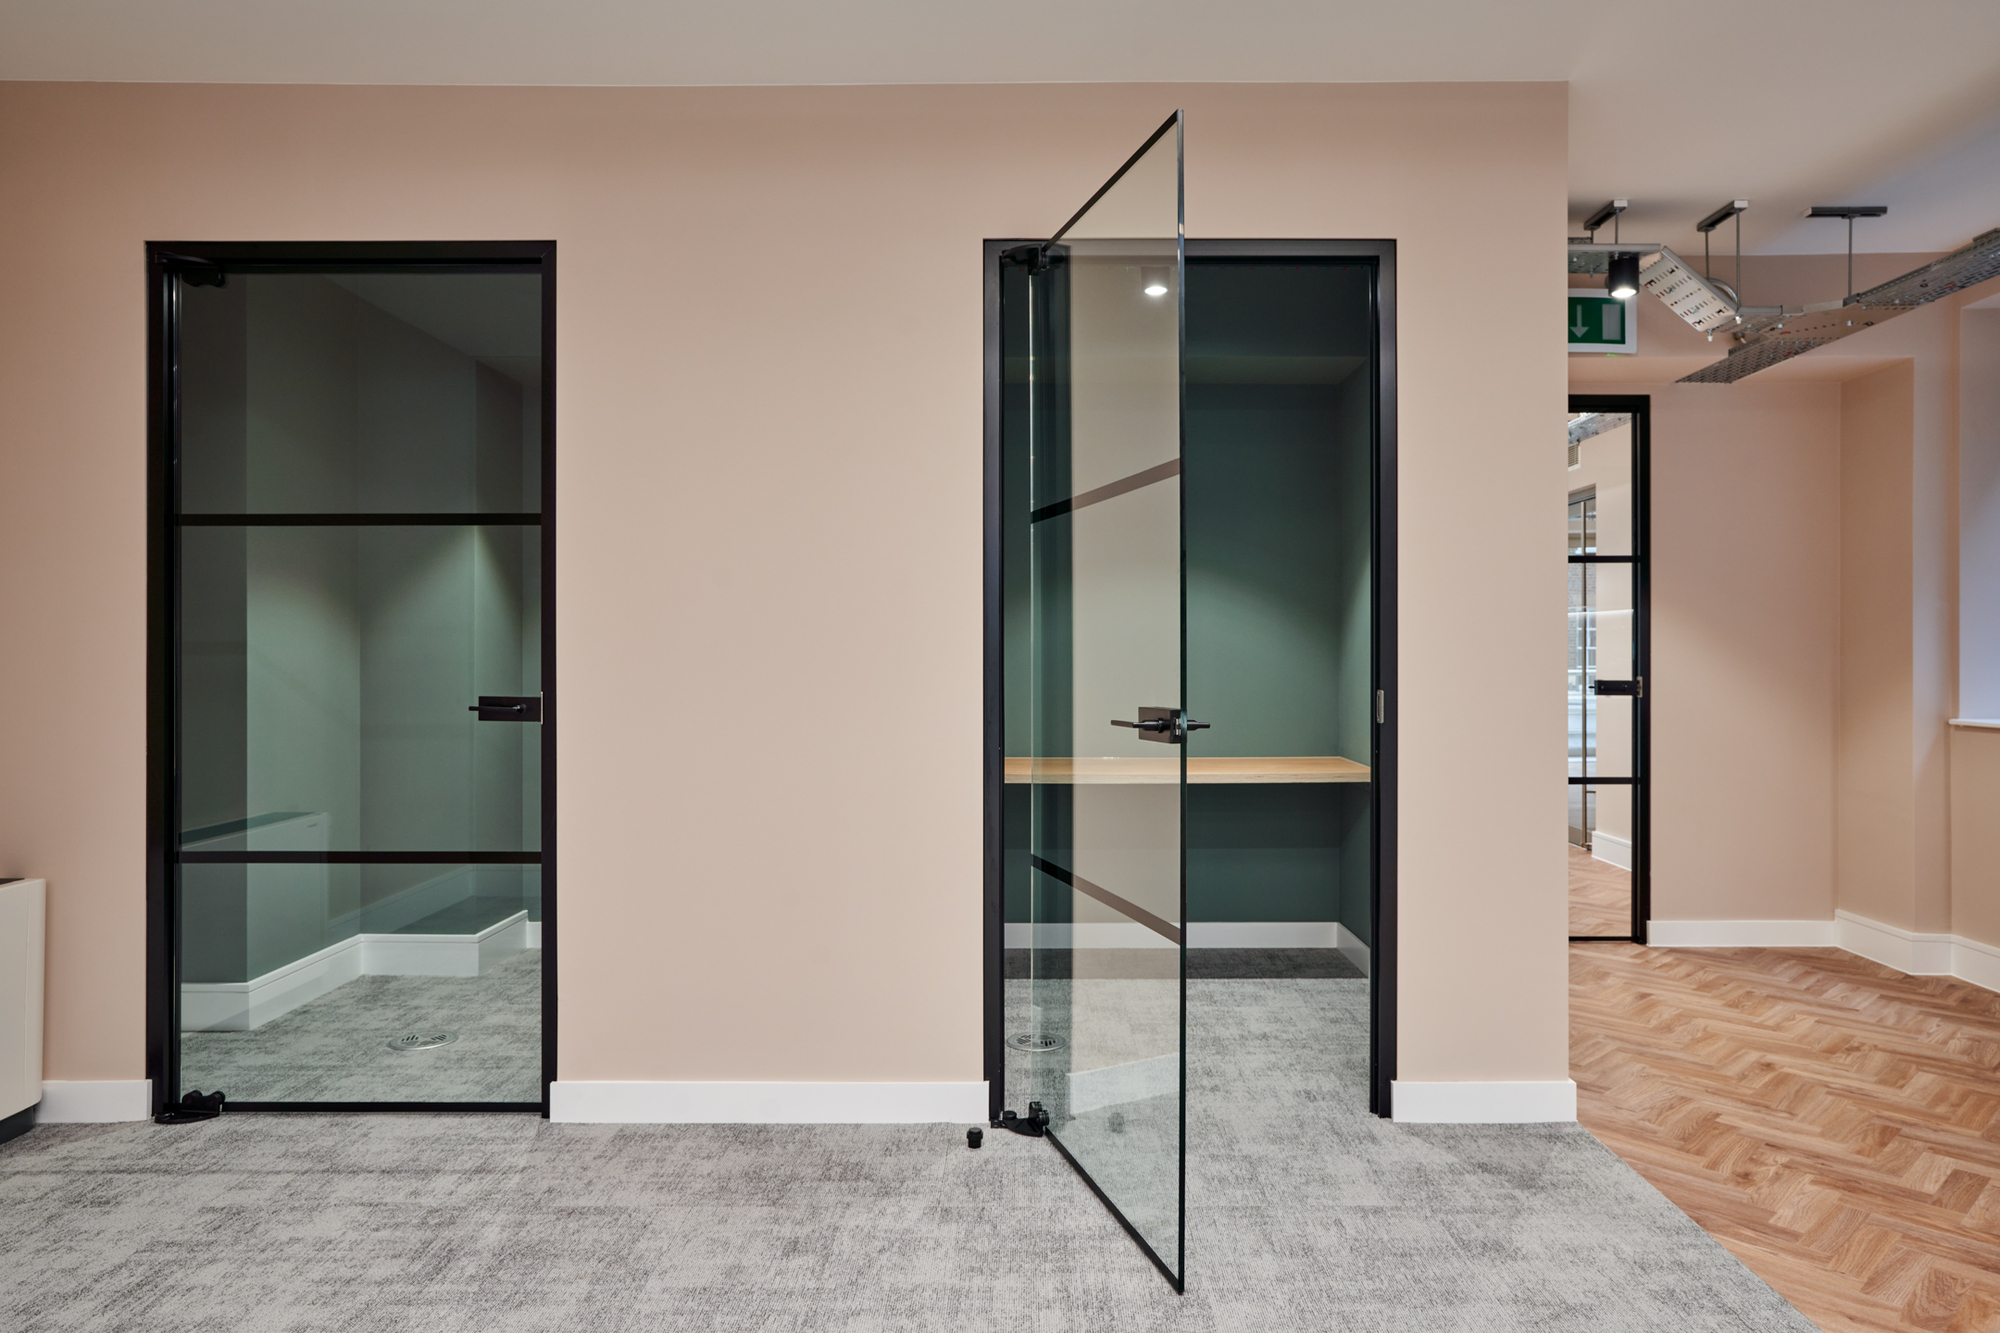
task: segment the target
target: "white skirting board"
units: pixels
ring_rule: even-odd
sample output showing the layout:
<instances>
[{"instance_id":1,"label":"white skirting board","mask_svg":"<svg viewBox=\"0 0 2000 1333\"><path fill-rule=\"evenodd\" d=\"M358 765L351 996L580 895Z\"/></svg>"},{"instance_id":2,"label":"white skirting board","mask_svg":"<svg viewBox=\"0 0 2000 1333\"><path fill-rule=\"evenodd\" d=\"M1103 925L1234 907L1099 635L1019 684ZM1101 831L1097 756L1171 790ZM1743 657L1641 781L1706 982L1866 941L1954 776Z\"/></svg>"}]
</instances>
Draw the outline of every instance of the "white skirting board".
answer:
<instances>
[{"instance_id":1,"label":"white skirting board","mask_svg":"<svg viewBox=\"0 0 2000 1333\"><path fill-rule=\"evenodd\" d=\"M550 1121L574 1123L808 1123L817 1124L983 1122L988 1118L988 1093L985 1081L928 1083L616 1081L557 1080L550 1087Z\"/></svg>"},{"instance_id":2,"label":"white skirting board","mask_svg":"<svg viewBox=\"0 0 2000 1333\"><path fill-rule=\"evenodd\" d=\"M1956 935L1911 932L1839 909L1832 920L1752 921L1650 921L1649 940L1654 947L1705 948L1746 947L1839 948L1911 975L1947 975L2000 992L2000 948Z\"/></svg>"},{"instance_id":3,"label":"white skirting board","mask_svg":"<svg viewBox=\"0 0 2000 1333\"><path fill-rule=\"evenodd\" d=\"M132 1080L80 1081L45 1080L35 1119L38 1124L65 1123L102 1123L148 1120L153 1112L150 1079Z\"/></svg>"},{"instance_id":4,"label":"white skirting board","mask_svg":"<svg viewBox=\"0 0 2000 1333\"><path fill-rule=\"evenodd\" d=\"M1635 861L1632 842L1628 839L1606 833L1599 829L1592 832L1591 837L1593 858L1628 871L1634 868Z\"/></svg>"},{"instance_id":5,"label":"white skirting board","mask_svg":"<svg viewBox=\"0 0 2000 1333\"><path fill-rule=\"evenodd\" d=\"M1777 948L1836 947L1834 921L1794 920L1673 921L1653 920L1648 923L1648 942L1655 947L1684 948L1707 948L1756 947Z\"/></svg>"},{"instance_id":6,"label":"white skirting board","mask_svg":"<svg viewBox=\"0 0 2000 1333\"><path fill-rule=\"evenodd\" d=\"M250 1031L357 978L362 972L361 936L352 936L247 982L181 984L181 1031Z\"/></svg>"},{"instance_id":7,"label":"white skirting board","mask_svg":"<svg viewBox=\"0 0 2000 1333\"><path fill-rule=\"evenodd\" d=\"M1391 1085L1392 1119L1399 1122L1489 1124L1571 1122L1577 1119L1577 1089L1572 1079L1541 1081L1436 1082L1395 1080Z\"/></svg>"},{"instance_id":8,"label":"white skirting board","mask_svg":"<svg viewBox=\"0 0 2000 1333\"><path fill-rule=\"evenodd\" d=\"M475 935L359 934L247 982L221 983L184 983L181 988L182 1031L245 1031L254 1029L362 975L478 976L529 944L531 924L523 910Z\"/></svg>"}]
</instances>

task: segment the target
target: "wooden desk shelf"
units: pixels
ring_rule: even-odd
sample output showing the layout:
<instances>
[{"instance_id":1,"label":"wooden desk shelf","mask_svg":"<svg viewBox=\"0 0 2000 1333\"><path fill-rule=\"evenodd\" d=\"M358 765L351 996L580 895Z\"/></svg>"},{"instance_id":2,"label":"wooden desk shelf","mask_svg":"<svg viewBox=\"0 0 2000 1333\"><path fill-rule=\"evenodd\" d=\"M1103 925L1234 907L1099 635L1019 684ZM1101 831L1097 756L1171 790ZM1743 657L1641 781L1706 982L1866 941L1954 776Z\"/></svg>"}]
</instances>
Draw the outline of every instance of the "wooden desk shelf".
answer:
<instances>
[{"instance_id":1,"label":"wooden desk shelf","mask_svg":"<svg viewBox=\"0 0 2000 1333\"><path fill-rule=\"evenodd\" d=\"M1282 756L1278 757L1197 757L1188 759L1189 784L1365 783L1371 780L1370 767L1339 756ZM1009 784L1030 784L1032 764L1038 781L1058 784L1113 785L1170 784L1179 780L1179 755L1159 757L1050 758L1034 761L1027 757L1006 757L1003 780Z\"/></svg>"}]
</instances>

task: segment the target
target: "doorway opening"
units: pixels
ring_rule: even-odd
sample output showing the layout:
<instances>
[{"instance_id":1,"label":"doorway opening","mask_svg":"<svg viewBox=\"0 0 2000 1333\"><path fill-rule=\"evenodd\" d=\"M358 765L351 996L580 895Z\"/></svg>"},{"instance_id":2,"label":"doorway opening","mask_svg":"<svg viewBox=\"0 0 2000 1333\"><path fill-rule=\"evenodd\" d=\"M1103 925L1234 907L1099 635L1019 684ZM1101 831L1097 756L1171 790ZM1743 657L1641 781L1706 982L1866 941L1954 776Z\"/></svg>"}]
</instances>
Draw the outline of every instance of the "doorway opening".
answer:
<instances>
[{"instance_id":1,"label":"doorway opening","mask_svg":"<svg viewBox=\"0 0 2000 1333\"><path fill-rule=\"evenodd\" d=\"M1188 1069L1233 1045L1193 1049L1218 1011L1261 1014L1279 1040L1344 1046L1358 1057L1341 1084L1265 1091L1341 1099L1387 1116L1394 1069L1394 244L1386 242L1184 241L1181 265L1119 249L987 243L986 1067L995 1124L1039 1110L1051 1138L1178 1288L1182 1276L1186 1121L1209 1110L1189 1103ZM1131 424L1145 385L1154 415L1180 428L1156 439ZM1181 323L1146 315L1148 298L1181 300ZM1237 1085L1260 1096L1247 1064Z\"/></svg>"},{"instance_id":2,"label":"doorway opening","mask_svg":"<svg viewBox=\"0 0 2000 1333\"><path fill-rule=\"evenodd\" d=\"M539 243L157 244L149 247L151 335L151 649L149 715L149 1070L162 1119L226 1110L545 1109L554 1066L554 243Z\"/></svg>"},{"instance_id":3,"label":"doorway opening","mask_svg":"<svg viewBox=\"0 0 2000 1333\"><path fill-rule=\"evenodd\" d=\"M1570 940L1644 942L1649 915L1649 701L1646 688L1650 656L1648 533L1649 404L1646 397L1572 395L1567 429L1568 617L1567 668L1569 796L1568 842L1569 930Z\"/></svg>"}]
</instances>

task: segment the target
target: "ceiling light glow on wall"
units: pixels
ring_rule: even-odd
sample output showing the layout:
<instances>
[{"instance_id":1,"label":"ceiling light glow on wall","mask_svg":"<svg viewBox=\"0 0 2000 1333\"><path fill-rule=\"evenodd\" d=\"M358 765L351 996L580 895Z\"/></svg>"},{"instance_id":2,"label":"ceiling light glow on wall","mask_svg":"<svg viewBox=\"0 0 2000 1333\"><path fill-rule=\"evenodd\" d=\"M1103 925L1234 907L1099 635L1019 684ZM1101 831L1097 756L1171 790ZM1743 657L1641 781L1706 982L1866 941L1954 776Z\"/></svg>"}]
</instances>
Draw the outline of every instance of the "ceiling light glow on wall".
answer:
<instances>
[{"instance_id":1,"label":"ceiling light glow on wall","mask_svg":"<svg viewBox=\"0 0 2000 1333\"><path fill-rule=\"evenodd\" d=\"M1630 252L1620 252L1612 255L1609 260L1607 288L1610 295L1618 299L1628 299L1636 294L1639 284L1639 254Z\"/></svg>"},{"instance_id":2,"label":"ceiling light glow on wall","mask_svg":"<svg viewBox=\"0 0 2000 1333\"><path fill-rule=\"evenodd\" d=\"M1169 290L1168 281L1168 269L1164 267L1149 267L1141 268L1142 288L1147 296L1156 298L1166 295Z\"/></svg>"}]
</instances>

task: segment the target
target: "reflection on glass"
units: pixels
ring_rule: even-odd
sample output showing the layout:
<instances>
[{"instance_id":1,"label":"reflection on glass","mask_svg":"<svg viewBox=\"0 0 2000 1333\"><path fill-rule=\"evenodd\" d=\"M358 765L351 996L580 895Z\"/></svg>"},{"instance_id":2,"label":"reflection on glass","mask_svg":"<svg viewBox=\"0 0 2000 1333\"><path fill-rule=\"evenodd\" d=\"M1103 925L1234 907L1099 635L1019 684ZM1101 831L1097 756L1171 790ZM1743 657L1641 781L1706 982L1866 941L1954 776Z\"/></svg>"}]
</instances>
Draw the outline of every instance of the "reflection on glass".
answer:
<instances>
[{"instance_id":1,"label":"reflection on glass","mask_svg":"<svg viewBox=\"0 0 2000 1333\"><path fill-rule=\"evenodd\" d=\"M1031 1046L1021 1056L1027 1098L1046 1107L1054 1134L1172 1274L1180 1273L1182 1122L1182 746L1169 743L1182 703L1180 478L1180 189L1178 129L1158 140L1026 273L1028 317L1021 341L1030 450L1021 492L1028 511L1026 649L1031 698L1020 777L1028 788L1028 974L1016 994L1014 1031Z\"/></svg>"},{"instance_id":2,"label":"reflection on glass","mask_svg":"<svg viewBox=\"0 0 2000 1333\"><path fill-rule=\"evenodd\" d=\"M322 816L326 849L380 851L521 851L539 848L540 727L478 720L469 709L482 697L528 697L540 694L541 536L538 526L258 526L248 517L239 525L182 528L184 829L198 829L292 810Z\"/></svg>"},{"instance_id":3,"label":"reflection on glass","mask_svg":"<svg viewBox=\"0 0 2000 1333\"><path fill-rule=\"evenodd\" d=\"M236 274L219 287L180 287L181 507L183 513L486 513L538 511L541 467L541 280L537 276L492 273Z\"/></svg>"},{"instance_id":4,"label":"reflection on glass","mask_svg":"<svg viewBox=\"0 0 2000 1333\"><path fill-rule=\"evenodd\" d=\"M191 864L182 866L181 1090L224 1091L235 1102L535 1102L541 1098L540 868L531 865ZM303 851L319 835L309 814L203 840L206 850L272 844ZM453 1038L443 1045L405 1050L391 1044L410 1036Z\"/></svg>"},{"instance_id":5,"label":"reflection on glass","mask_svg":"<svg viewBox=\"0 0 2000 1333\"><path fill-rule=\"evenodd\" d=\"M517 273L230 273L222 286L180 287L179 868L183 1089L221 1090L238 1102L540 1101L541 757L541 278ZM514 863L481 864L470 853L512 856Z\"/></svg>"},{"instance_id":6,"label":"reflection on glass","mask_svg":"<svg viewBox=\"0 0 2000 1333\"><path fill-rule=\"evenodd\" d=\"M1633 775L1636 700L1629 692L1636 673L1632 549L1632 434L1629 415L1580 413L1570 424L1571 465L1568 504L1569 587L1568 674L1569 825L1572 935L1629 935L1632 929L1632 789L1625 783L1578 782L1573 779L1629 778Z\"/></svg>"}]
</instances>

